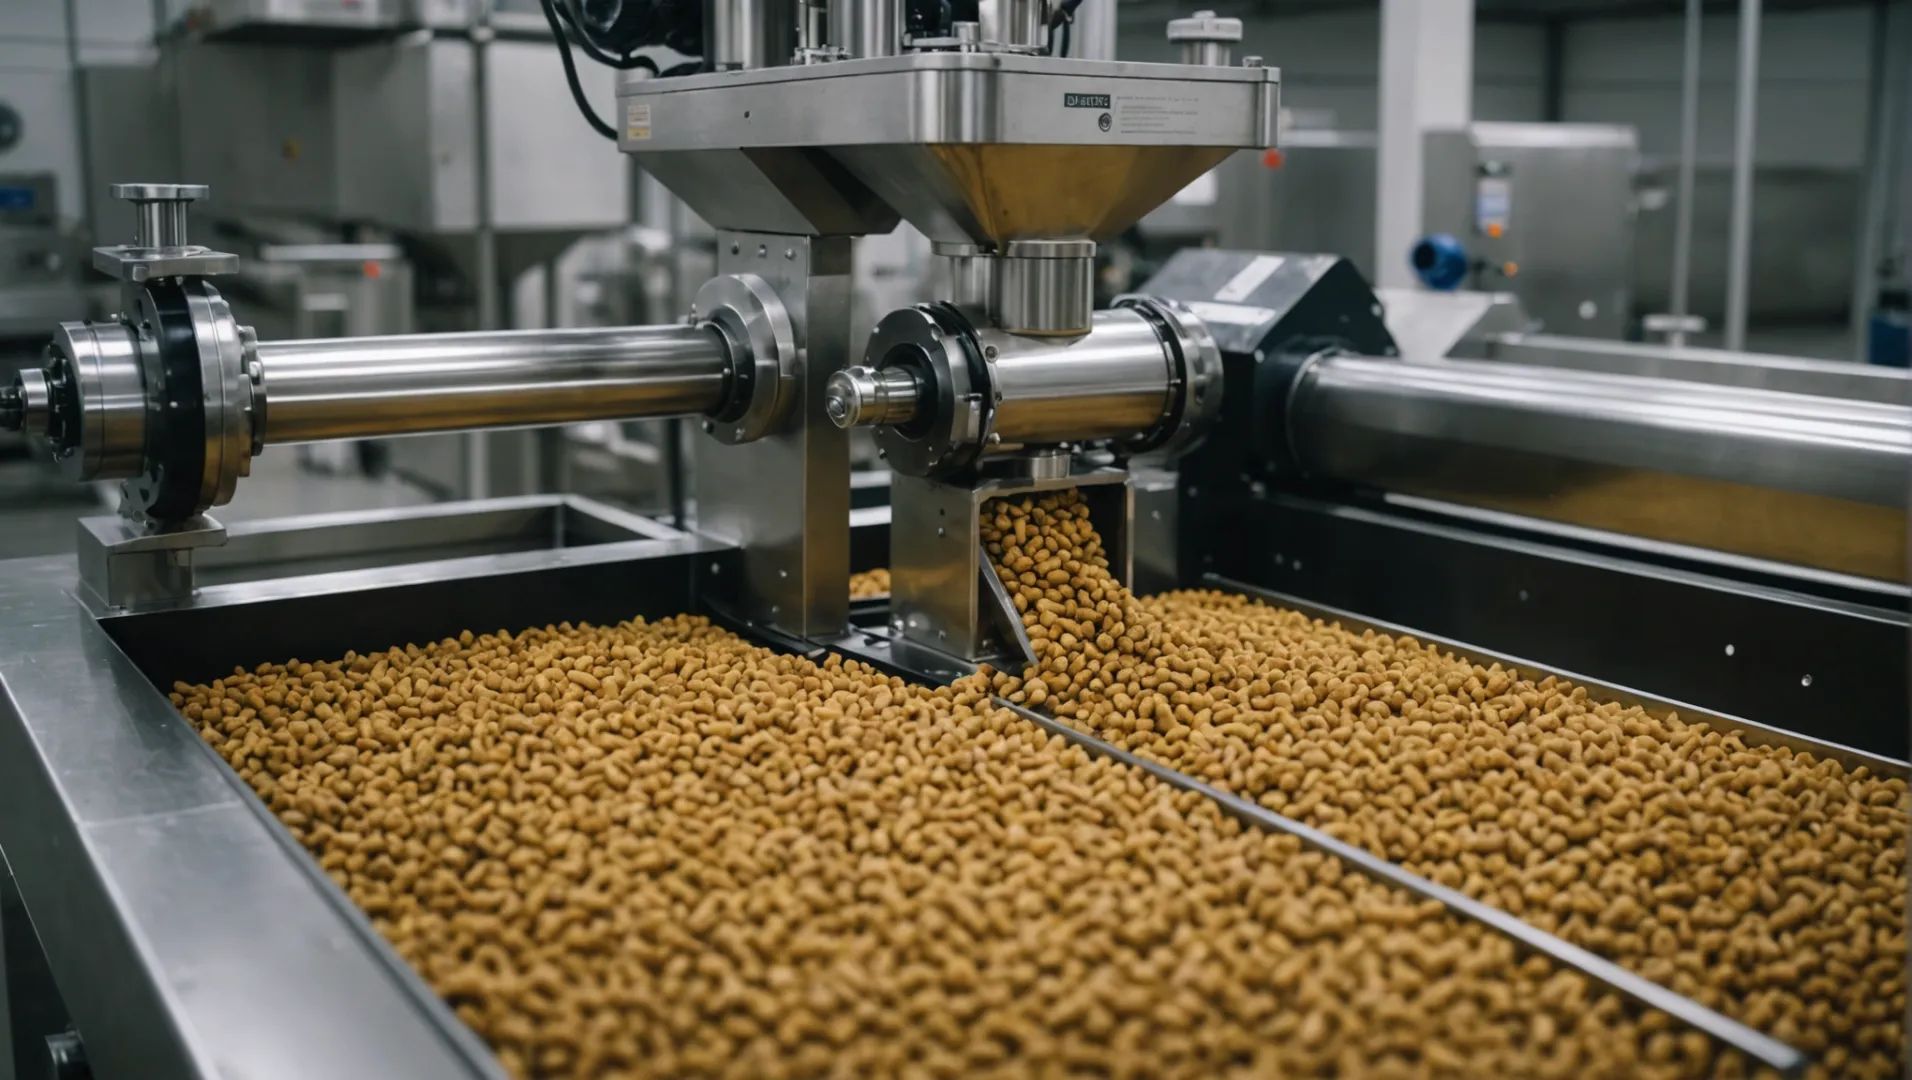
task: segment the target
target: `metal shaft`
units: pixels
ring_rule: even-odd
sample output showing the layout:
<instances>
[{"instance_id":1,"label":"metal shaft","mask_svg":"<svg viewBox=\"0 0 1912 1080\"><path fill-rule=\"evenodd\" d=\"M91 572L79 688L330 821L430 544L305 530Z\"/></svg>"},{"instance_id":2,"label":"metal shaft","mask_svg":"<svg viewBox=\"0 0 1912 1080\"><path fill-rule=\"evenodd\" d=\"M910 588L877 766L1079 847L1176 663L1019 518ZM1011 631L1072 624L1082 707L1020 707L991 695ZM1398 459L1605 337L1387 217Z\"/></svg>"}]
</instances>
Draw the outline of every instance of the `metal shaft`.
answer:
<instances>
[{"instance_id":1,"label":"metal shaft","mask_svg":"<svg viewBox=\"0 0 1912 1080\"><path fill-rule=\"evenodd\" d=\"M268 401L263 442L270 444L685 415L716 410L725 400L731 369L730 351L717 331L702 326L511 331L274 342L257 345Z\"/></svg>"},{"instance_id":2,"label":"metal shaft","mask_svg":"<svg viewBox=\"0 0 1912 1080\"><path fill-rule=\"evenodd\" d=\"M895 55L901 51L901 0L828 0L829 42L854 58L875 58Z\"/></svg>"},{"instance_id":3,"label":"metal shaft","mask_svg":"<svg viewBox=\"0 0 1912 1080\"><path fill-rule=\"evenodd\" d=\"M789 65L797 45L800 16L796 0L703 0L706 61L711 70L740 70Z\"/></svg>"},{"instance_id":4,"label":"metal shaft","mask_svg":"<svg viewBox=\"0 0 1912 1080\"><path fill-rule=\"evenodd\" d=\"M134 203L135 225L134 246L150 248L178 247L185 245L187 234L187 203L161 200Z\"/></svg>"},{"instance_id":5,"label":"metal shaft","mask_svg":"<svg viewBox=\"0 0 1912 1080\"><path fill-rule=\"evenodd\" d=\"M1168 351L1153 325L1130 310L1095 312L1093 332L1062 345L1058 339L1034 340L991 331L981 332L984 341L995 343L1000 354L994 365L1001 398L996 404L993 430L1009 443L1044 444L1121 437L1150 429L1162 420L1174 392Z\"/></svg>"},{"instance_id":6,"label":"metal shaft","mask_svg":"<svg viewBox=\"0 0 1912 1080\"><path fill-rule=\"evenodd\" d=\"M1900 508L1908 501L1905 478L1912 463L1912 409L1869 402L1603 373L1469 361L1416 364L1362 357L1324 357L1311 362L1298 377L1289 404L1289 447L1309 474L1388 490L1464 496L1467 491L1518 483L1552 465L1660 473Z\"/></svg>"},{"instance_id":7,"label":"metal shaft","mask_svg":"<svg viewBox=\"0 0 1912 1080\"><path fill-rule=\"evenodd\" d=\"M1725 347L1730 350L1743 350L1749 314L1749 287L1759 64L1761 0L1742 0L1740 8L1740 47L1730 223L1726 312Z\"/></svg>"},{"instance_id":8,"label":"metal shaft","mask_svg":"<svg viewBox=\"0 0 1912 1080\"><path fill-rule=\"evenodd\" d=\"M1699 121L1698 110L1701 70L1702 0L1688 0L1685 27L1681 115L1681 153L1677 180L1676 227L1671 278L1671 313L1677 317L1687 316L1689 307L1689 287L1694 207L1694 193ZM1685 344L1686 331L1674 330L1670 343L1677 346Z\"/></svg>"},{"instance_id":9,"label":"metal shaft","mask_svg":"<svg viewBox=\"0 0 1912 1080\"><path fill-rule=\"evenodd\" d=\"M907 370L892 368L879 371L860 365L832 373L827 382L825 392L825 411L832 421L840 428L905 423L915 417L919 404L920 386L917 378Z\"/></svg>"}]
</instances>

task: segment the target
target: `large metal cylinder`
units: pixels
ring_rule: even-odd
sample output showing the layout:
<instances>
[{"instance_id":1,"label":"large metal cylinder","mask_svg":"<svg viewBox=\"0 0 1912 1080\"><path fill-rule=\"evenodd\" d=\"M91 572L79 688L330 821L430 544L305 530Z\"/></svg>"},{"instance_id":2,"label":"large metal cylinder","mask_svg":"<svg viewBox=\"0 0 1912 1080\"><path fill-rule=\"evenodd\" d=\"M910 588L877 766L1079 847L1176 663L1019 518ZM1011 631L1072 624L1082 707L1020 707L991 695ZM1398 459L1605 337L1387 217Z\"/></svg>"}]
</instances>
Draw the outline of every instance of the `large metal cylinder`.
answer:
<instances>
[{"instance_id":1,"label":"large metal cylinder","mask_svg":"<svg viewBox=\"0 0 1912 1080\"><path fill-rule=\"evenodd\" d=\"M992 455L1080 443L1104 443L1119 453L1176 452L1193 444L1216 414L1220 405L1222 372L1219 350L1201 321L1185 310L1146 297L1125 297L1111 310L1095 312L1089 332L1072 338L1024 336L973 323L966 312L942 303L901 309L881 319L866 348L865 364L833 373L825 387L825 413L841 427L874 426L876 442L896 472L914 476L955 475Z\"/></svg>"},{"instance_id":2,"label":"large metal cylinder","mask_svg":"<svg viewBox=\"0 0 1912 1080\"><path fill-rule=\"evenodd\" d=\"M270 444L693 414L714 410L725 402L732 359L720 332L705 326L657 326L420 335L259 343L256 356L264 370L267 403L263 442Z\"/></svg>"},{"instance_id":3,"label":"large metal cylinder","mask_svg":"<svg viewBox=\"0 0 1912 1080\"><path fill-rule=\"evenodd\" d=\"M799 38L800 14L796 0L703 0L705 54L712 70L736 70L783 66L791 63Z\"/></svg>"},{"instance_id":4,"label":"large metal cylinder","mask_svg":"<svg viewBox=\"0 0 1912 1080\"><path fill-rule=\"evenodd\" d=\"M840 48L848 58L874 58L896 55L902 50L902 0L829 0L829 44Z\"/></svg>"},{"instance_id":5,"label":"large metal cylinder","mask_svg":"<svg viewBox=\"0 0 1912 1080\"><path fill-rule=\"evenodd\" d=\"M1120 309L1094 313L1091 332L1075 339L1035 340L985 328L977 334L986 347L998 350L993 364L999 396L993 416L993 431L1007 444L1047 444L1117 438L1148 430L1172 412L1176 374L1170 350L1152 324L1134 310Z\"/></svg>"},{"instance_id":6,"label":"large metal cylinder","mask_svg":"<svg viewBox=\"0 0 1912 1080\"><path fill-rule=\"evenodd\" d=\"M1479 509L1510 512L1630 536L1679 543L1878 578L1904 579L1908 473L1912 466L1912 409L1888 404L1654 378L1487 362L1414 363L1354 356L1321 356L1303 364L1288 394L1284 446L1307 475Z\"/></svg>"}]
</instances>

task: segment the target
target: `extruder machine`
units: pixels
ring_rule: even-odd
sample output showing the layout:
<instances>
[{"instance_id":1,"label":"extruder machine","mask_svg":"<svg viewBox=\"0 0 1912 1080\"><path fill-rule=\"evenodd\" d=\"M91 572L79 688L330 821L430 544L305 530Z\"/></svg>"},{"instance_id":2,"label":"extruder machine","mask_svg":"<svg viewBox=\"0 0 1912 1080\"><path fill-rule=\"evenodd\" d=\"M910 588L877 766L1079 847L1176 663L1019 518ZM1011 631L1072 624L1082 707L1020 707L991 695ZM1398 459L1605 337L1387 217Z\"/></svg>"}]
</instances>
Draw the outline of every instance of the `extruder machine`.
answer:
<instances>
[{"instance_id":1,"label":"extruder machine","mask_svg":"<svg viewBox=\"0 0 1912 1080\"><path fill-rule=\"evenodd\" d=\"M119 184L139 223L132 244L96 250L95 265L123 282L115 318L59 326L42 366L0 393L0 425L38 434L75 480L121 480L121 513L80 523L77 555L0 563L0 820L11 1047L23 1075L84 1067L96 1076L502 1076L499 1065L166 700L166 689L263 662L338 656L480 630L702 611L755 641L812 655L834 650L922 682L946 681L985 662L1011 667L1030 647L977 535L989 499L1071 487L1083 492L1120 578L1173 551L1165 583L1240 590L1354 626L1412 625L1426 638L1538 672L1575 667L1612 695L1904 776L1906 588L1903 567L1823 569L1791 549L1750 554L1593 529L1435 482L1477 475L1530 498L1635 474L1818 500L1903 541L1908 406L1498 362L1403 360L1373 291L1332 257L1187 252L1138 294L1091 309L1094 249L1236 150L1275 145L1280 75L1255 57L1233 58L1230 19L1177 20L1182 65L1069 57L1070 0L992 0L966 20L961 6L856 0L623 5L567 3L546 6L561 48L615 58L656 42L703 53L699 70L625 82L613 102L577 101L631 156L719 230L717 273L671 325L295 341L259 340L217 288L235 258L190 243L186 207L211 193L189 184ZM682 528L573 497L532 497L222 525L215 517L260 454L281 444L650 417L698 417L693 520ZM1804 1066L1798 1050L1383 860L1301 829L1352 867L1440 902L1784 1072ZM850 335L851 240L904 222L927 234L954 284L943 299L890 312L864 341ZM893 475L889 506L852 510L848 429L870 427ZM1138 503L1135 460L1170 461L1191 449L1171 498ZM850 604L852 561L891 568L889 601ZM1225 807L1260 827L1296 831L1296 824L1236 799ZM1048 717L1031 717L1095 753L1122 753ZM1803 708L1761 679L1821 687Z\"/></svg>"}]
</instances>

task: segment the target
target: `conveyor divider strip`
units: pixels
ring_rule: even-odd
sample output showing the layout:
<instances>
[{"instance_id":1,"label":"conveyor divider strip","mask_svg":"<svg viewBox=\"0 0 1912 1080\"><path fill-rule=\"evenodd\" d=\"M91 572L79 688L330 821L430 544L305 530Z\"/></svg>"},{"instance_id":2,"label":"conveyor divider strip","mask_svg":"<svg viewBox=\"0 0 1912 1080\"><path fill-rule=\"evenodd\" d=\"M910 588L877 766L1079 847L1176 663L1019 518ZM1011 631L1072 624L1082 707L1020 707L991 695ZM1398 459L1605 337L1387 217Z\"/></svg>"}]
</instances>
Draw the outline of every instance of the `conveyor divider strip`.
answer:
<instances>
[{"instance_id":1,"label":"conveyor divider strip","mask_svg":"<svg viewBox=\"0 0 1912 1080\"><path fill-rule=\"evenodd\" d=\"M1442 904L1449 911L1482 924L1523 946L1649 1007L1658 1009L1729 1047L1790 1077L1801 1073L1808 1062L1804 1053L1508 914L1420 876L1367 851L1156 762L1135 755L1062 722L997 697L996 704L1094 754L1137 768L1172 786L1213 800L1224 812L1250 825L1292 835L1307 845L1332 856L1373 879Z\"/></svg>"}]
</instances>

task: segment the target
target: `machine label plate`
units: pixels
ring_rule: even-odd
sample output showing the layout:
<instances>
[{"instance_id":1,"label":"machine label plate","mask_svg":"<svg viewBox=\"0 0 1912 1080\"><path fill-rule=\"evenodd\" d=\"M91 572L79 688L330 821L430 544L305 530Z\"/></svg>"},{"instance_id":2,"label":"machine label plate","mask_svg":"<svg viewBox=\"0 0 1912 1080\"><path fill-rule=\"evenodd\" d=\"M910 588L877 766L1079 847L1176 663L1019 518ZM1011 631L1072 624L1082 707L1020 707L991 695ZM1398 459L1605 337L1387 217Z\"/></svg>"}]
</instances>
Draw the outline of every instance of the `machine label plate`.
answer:
<instances>
[{"instance_id":1,"label":"machine label plate","mask_svg":"<svg viewBox=\"0 0 1912 1080\"><path fill-rule=\"evenodd\" d=\"M1215 292L1214 299L1226 303L1236 303L1248 297L1282 266L1285 260L1281 255L1263 255L1253 259Z\"/></svg>"},{"instance_id":2,"label":"machine label plate","mask_svg":"<svg viewBox=\"0 0 1912 1080\"><path fill-rule=\"evenodd\" d=\"M651 103L628 103L626 107L625 126L625 137L630 140L647 140L651 138L652 124Z\"/></svg>"}]
</instances>

